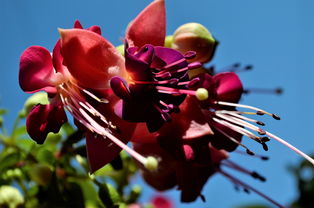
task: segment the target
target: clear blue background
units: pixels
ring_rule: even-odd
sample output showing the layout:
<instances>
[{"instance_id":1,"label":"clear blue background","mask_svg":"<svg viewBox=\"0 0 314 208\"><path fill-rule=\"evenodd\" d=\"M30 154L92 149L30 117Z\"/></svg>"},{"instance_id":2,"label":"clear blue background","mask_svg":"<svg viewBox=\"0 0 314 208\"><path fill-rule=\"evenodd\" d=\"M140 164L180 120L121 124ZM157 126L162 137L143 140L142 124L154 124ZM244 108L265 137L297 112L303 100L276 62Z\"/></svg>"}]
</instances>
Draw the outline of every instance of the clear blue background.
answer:
<instances>
[{"instance_id":1,"label":"clear blue background","mask_svg":"<svg viewBox=\"0 0 314 208\"><path fill-rule=\"evenodd\" d=\"M312 132L314 128L313 114L314 92L312 85L314 81L314 12L314 2L303 0L265 0L261 1L253 0L167 0L167 31L170 35L177 27L184 23L193 21L201 23L207 27L220 42L217 52L213 61L219 68L235 62L240 62L244 64L252 64L256 67L253 71L239 74L246 87L260 87L271 88L280 86L284 88L284 94L280 96L255 94L243 97L242 103L258 106L277 113L282 117L281 122L265 118L268 130L280 136L298 147L307 153L314 152ZM19 57L23 50L32 45L41 45L51 50L58 38L57 28L71 28L75 20L79 19L84 26L99 25L103 31L103 35L115 45L121 44L125 29L129 21L135 17L150 1L134 1L117 0L113 1L99 0L85 1L81 0L53 1L31 0L2 0L0 10L0 106L9 109L10 114L6 118L8 129L12 124L15 116L28 96L20 90L17 79L18 71ZM287 166L295 164L300 161L300 157L275 141L270 141L270 150L266 153L272 158L267 163L250 157L232 154L231 159L251 169L259 171L269 179L266 183L259 183L248 177L240 175L242 179L275 199L279 202L286 205L297 196L295 181L287 170ZM233 186L222 176L217 175L209 180L203 192L207 200L206 204L200 201L190 204L179 204L179 192L172 191L168 194L175 202L178 207L228 208L251 202L268 203L254 193L248 195L234 191ZM260 146L245 139L245 143L257 152L264 153ZM154 194L150 188L145 187L142 201L146 201Z\"/></svg>"}]
</instances>

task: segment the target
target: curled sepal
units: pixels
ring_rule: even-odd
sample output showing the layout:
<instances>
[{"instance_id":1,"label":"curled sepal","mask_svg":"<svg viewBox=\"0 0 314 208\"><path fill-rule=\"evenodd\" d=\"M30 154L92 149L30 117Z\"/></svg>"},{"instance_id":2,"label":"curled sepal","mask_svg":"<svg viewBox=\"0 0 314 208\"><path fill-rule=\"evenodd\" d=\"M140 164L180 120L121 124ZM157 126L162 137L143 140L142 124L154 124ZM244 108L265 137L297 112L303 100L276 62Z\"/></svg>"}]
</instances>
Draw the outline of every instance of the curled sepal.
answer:
<instances>
[{"instance_id":1,"label":"curled sepal","mask_svg":"<svg viewBox=\"0 0 314 208\"><path fill-rule=\"evenodd\" d=\"M96 89L97 88L108 88L110 78L114 76L123 76L124 68L124 59L118 52L112 44L101 36L94 32L88 30L76 29L59 29L61 37L61 51L64 59L64 63L73 77L84 87Z\"/></svg>"},{"instance_id":2,"label":"curled sepal","mask_svg":"<svg viewBox=\"0 0 314 208\"><path fill-rule=\"evenodd\" d=\"M127 29L126 34L126 38L129 42L130 46L134 46L141 47L147 44L151 44L155 46L162 46L164 45L166 30L166 22L165 5L164 0L155 0L149 5L132 21Z\"/></svg>"},{"instance_id":3,"label":"curled sepal","mask_svg":"<svg viewBox=\"0 0 314 208\"><path fill-rule=\"evenodd\" d=\"M56 73L55 72L52 64L52 60L50 52L46 49L40 46L31 46L25 50L22 54L20 58L19 73L19 83L22 90L28 93L31 93L43 90L49 93L55 93L56 89L52 81Z\"/></svg>"},{"instance_id":4,"label":"curled sepal","mask_svg":"<svg viewBox=\"0 0 314 208\"><path fill-rule=\"evenodd\" d=\"M27 131L31 138L39 144L43 144L49 132L58 133L61 127L67 120L67 119L62 103L58 103L60 104L48 104L44 105L40 104L36 105L29 114L26 121L26 125Z\"/></svg>"},{"instance_id":5,"label":"curled sepal","mask_svg":"<svg viewBox=\"0 0 314 208\"><path fill-rule=\"evenodd\" d=\"M219 101L224 101L228 102L237 103L240 99L243 92L243 87L241 81L237 75L235 73L231 72L227 72L223 73L220 73L214 76L213 77L214 82L215 81L217 88L216 87L217 99Z\"/></svg>"}]
</instances>

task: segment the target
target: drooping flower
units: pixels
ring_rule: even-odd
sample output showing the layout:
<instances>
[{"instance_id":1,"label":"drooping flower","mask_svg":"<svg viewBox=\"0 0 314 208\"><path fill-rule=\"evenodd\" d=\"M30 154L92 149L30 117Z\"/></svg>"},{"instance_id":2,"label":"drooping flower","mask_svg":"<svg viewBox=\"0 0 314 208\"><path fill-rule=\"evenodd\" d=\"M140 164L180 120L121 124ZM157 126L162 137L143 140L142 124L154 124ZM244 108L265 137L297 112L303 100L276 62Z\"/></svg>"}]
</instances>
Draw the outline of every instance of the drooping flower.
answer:
<instances>
[{"instance_id":1,"label":"drooping flower","mask_svg":"<svg viewBox=\"0 0 314 208\"><path fill-rule=\"evenodd\" d=\"M113 107L118 100L109 87L109 79L114 76L119 75L123 76L124 70L124 58L118 53L113 45L101 36L99 27L94 26L87 30L83 30L79 22L75 22L75 29L60 30L61 38L57 43L52 54L45 48L38 46L32 46L25 50L21 56L20 63L19 79L21 88L26 92L31 93L43 90L47 92L50 99L50 103L46 105L36 105L27 117L27 130L30 136L39 144L43 143L46 137L49 132L58 132L62 124L67 121L64 108L68 109L75 119L79 127L86 131L87 145L87 151L92 173L115 158L122 148L131 149L124 144L130 138L134 128L132 124L122 120L114 114ZM138 155L141 161L145 163L146 159ZM129 128L124 128L127 124Z\"/></svg>"},{"instance_id":2,"label":"drooping flower","mask_svg":"<svg viewBox=\"0 0 314 208\"><path fill-rule=\"evenodd\" d=\"M178 107L185 98L184 94L178 95L177 93L173 93L173 89L184 92L190 82L187 71L192 69L201 67L201 63L197 62L188 63L188 60L194 58L196 54L190 51L183 55L179 52L173 49L163 47L165 38L165 11L164 0L156 0L143 10L131 23L126 32L125 56L126 62L126 70L128 74L127 80L120 77L114 77L111 81L111 86L116 95L120 97L123 101L116 106L116 112L124 119L133 122L145 122L150 132L156 131L166 122L171 120L171 113L180 111Z\"/></svg>"}]
</instances>

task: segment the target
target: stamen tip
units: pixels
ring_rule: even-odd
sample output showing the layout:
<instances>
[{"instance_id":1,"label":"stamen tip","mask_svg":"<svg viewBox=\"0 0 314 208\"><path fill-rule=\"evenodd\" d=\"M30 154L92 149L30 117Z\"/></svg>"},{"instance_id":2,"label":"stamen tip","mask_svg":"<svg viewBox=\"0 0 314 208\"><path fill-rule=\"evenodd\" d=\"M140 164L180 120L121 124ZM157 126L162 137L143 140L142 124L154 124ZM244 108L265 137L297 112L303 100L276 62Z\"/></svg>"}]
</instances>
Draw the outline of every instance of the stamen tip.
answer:
<instances>
[{"instance_id":1,"label":"stamen tip","mask_svg":"<svg viewBox=\"0 0 314 208\"><path fill-rule=\"evenodd\" d=\"M255 156L255 153L248 149L247 148L246 153L253 156L254 154Z\"/></svg>"},{"instance_id":2,"label":"stamen tip","mask_svg":"<svg viewBox=\"0 0 314 208\"><path fill-rule=\"evenodd\" d=\"M208 99L208 91L204 88L199 88L196 90L196 94L195 95L198 100L203 101L207 99Z\"/></svg>"},{"instance_id":3,"label":"stamen tip","mask_svg":"<svg viewBox=\"0 0 314 208\"><path fill-rule=\"evenodd\" d=\"M151 171L154 171L158 169L158 161L155 157L151 156L149 156L146 158L145 165L144 163L145 168Z\"/></svg>"}]
</instances>

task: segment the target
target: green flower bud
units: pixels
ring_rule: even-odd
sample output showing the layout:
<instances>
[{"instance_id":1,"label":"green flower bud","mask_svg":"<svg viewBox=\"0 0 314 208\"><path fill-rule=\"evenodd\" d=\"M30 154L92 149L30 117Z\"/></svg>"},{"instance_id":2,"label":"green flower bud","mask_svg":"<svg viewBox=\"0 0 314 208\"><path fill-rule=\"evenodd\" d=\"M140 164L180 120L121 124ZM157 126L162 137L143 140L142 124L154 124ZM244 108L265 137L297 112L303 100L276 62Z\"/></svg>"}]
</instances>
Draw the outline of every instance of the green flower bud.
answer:
<instances>
[{"instance_id":1,"label":"green flower bud","mask_svg":"<svg viewBox=\"0 0 314 208\"><path fill-rule=\"evenodd\" d=\"M24 203L24 199L19 190L11 186L3 185L0 188L0 207L4 207L13 208L21 207Z\"/></svg>"},{"instance_id":2,"label":"green flower bud","mask_svg":"<svg viewBox=\"0 0 314 208\"><path fill-rule=\"evenodd\" d=\"M172 46L173 40L173 36L172 35L170 36L166 36L165 41L165 42L164 46L168 48L171 48Z\"/></svg>"},{"instance_id":3,"label":"green flower bud","mask_svg":"<svg viewBox=\"0 0 314 208\"><path fill-rule=\"evenodd\" d=\"M191 61L197 61L205 63L211 60L215 51L217 45L217 41L213 37L211 33L202 25L198 23L188 23L179 27L174 33L173 38L172 48L178 50L183 54L189 51L194 51L197 53L196 57Z\"/></svg>"},{"instance_id":4,"label":"green flower bud","mask_svg":"<svg viewBox=\"0 0 314 208\"><path fill-rule=\"evenodd\" d=\"M29 97L24 104L24 106L23 110L20 111L19 116L23 118L27 116L33 107L38 104L47 104L49 103L47 94L43 92L38 92Z\"/></svg>"}]
</instances>

